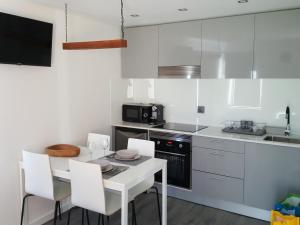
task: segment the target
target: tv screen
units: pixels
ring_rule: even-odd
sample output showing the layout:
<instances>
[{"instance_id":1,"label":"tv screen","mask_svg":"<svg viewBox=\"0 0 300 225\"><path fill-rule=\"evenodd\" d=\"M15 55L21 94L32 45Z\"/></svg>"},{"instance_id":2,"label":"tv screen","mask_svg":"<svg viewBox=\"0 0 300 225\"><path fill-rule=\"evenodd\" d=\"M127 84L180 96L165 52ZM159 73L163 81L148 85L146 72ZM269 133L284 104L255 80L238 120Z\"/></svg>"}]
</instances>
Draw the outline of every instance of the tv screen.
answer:
<instances>
[{"instance_id":1,"label":"tv screen","mask_svg":"<svg viewBox=\"0 0 300 225\"><path fill-rule=\"evenodd\" d=\"M42 66L51 67L52 38L53 30L53 24L48 23L34 20L22 17L11 15L0 12L0 63L9 64L25 65Z\"/></svg>"}]
</instances>

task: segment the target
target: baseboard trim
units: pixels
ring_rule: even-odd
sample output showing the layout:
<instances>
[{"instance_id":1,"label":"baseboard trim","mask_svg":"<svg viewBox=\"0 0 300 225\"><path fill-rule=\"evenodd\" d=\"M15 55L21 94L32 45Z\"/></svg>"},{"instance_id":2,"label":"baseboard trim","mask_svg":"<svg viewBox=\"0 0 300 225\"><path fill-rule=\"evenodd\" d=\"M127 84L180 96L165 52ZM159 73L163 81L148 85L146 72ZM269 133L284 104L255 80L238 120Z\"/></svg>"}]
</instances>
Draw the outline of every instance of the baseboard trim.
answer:
<instances>
[{"instance_id":1,"label":"baseboard trim","mask_svg":"<svg viewBox=\"0 0 300 225\"><path fill-rule=\"evenodd\" d=\"M234 213L266 221L270 221L270 211L256 208L237 203L230 202L226 201L218 200L207 198L197 195L195 195L192 191L172 186L168 186L168 196L180 199L198 204L203 205L210 207L215 208ZM155 184L161 191L161 184L157 183Z\"/></svg>"}]
</instances>

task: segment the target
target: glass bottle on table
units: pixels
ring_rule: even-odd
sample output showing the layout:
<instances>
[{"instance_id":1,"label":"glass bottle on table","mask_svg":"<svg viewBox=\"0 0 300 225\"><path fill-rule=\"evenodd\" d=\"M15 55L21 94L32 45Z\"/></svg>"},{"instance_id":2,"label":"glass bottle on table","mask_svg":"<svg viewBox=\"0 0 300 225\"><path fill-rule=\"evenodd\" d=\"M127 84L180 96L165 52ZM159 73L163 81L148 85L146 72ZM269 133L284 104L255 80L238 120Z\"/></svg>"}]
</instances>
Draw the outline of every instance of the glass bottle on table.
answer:
<instances>
[{"instance_id":1,"label":"glass bottle on table","mask_svg":"<svg viewBox=\"0 0 300 225\"><path fill-rule=\"evenodd\" d=\"M106 156L106 151L109 151L109 147L110 147L107 139L105 139L104 141L103 139L103 144L104 156Z\"/></svg>"},{"instance_id":2,"label":"glass bottle on table","mask_svg":"<svg viewBox=\"0 0 300 225\"><path fill-rule=\"evenodd\" d=\"M95 149L95 143L91 141L89 141L87 147L91 156L92 156L93 152Z\"/></svg>"}]
</instances>

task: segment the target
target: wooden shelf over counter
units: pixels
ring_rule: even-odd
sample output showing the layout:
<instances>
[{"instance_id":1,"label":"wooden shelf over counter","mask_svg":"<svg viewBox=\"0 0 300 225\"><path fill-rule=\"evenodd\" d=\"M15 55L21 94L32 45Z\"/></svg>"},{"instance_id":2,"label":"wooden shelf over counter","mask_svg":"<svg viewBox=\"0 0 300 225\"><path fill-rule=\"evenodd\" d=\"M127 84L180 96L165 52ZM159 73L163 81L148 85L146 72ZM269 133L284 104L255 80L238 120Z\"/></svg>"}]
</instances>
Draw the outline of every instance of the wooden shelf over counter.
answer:
<instances>
[{"instance_id":1,"label":"wooden shelf over counter","mask_svg":"<svg viewBox=\"0 0 300 225\"><path fill-rule=\"evenodd\" d=\"M96 49L100 49L119 48L127 48L127 40L122 39L118 39L116 40L110 40L96 41L78 42L71 42L63 43L63 49L66 50L81 50Z\"/></svg>"}]
</instances>

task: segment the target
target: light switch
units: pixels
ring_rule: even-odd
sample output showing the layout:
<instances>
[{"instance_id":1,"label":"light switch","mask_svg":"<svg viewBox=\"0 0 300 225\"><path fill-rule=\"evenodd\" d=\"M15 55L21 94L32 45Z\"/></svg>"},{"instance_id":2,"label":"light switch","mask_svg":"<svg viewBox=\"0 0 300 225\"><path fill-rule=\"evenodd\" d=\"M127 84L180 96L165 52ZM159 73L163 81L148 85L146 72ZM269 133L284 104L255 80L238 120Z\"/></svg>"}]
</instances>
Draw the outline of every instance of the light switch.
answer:
<instances>
[{"instance_id":1,"label":"light switch","mask_svg":"<svg viewBox=\"0 0 300 225\"><path fill-rule=\"evenodd\" d=\"M205 113L205 106L198 106L197 112L200 113Z\"/></svg>"}]
</instances>

